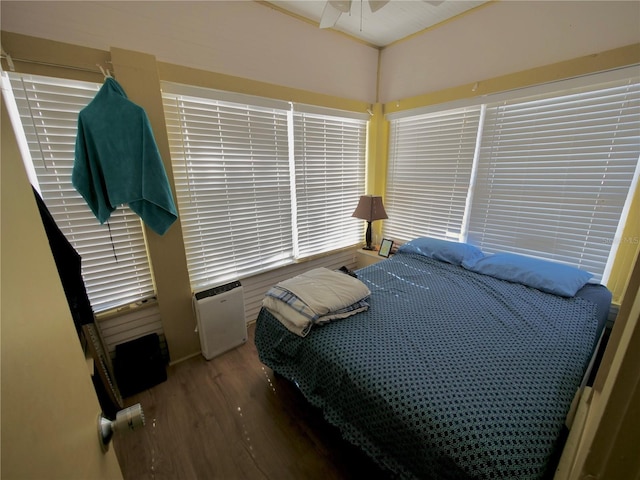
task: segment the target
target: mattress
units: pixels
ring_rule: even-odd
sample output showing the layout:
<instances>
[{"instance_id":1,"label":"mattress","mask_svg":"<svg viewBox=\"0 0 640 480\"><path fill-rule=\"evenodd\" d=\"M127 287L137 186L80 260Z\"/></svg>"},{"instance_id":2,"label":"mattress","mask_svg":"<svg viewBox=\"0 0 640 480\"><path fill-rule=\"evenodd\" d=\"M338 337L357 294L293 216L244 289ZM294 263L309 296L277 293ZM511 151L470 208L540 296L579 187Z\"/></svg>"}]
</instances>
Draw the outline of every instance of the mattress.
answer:
<instances>
[{"instance_id":1,"label":"mattress","mask_svg":"<svg viewBox=\"0 0 640 480\"><path fill-rule=\"evenodd\" d=\"M340 429L342 435L399 478L469 479L473 478L540 479L548 473L567 414L606 319L611 294L603 286L587 285L575 297L565 298L469 271L457 266L415 254L400 254L356 272L371 291L368 311L311 330L305 339L291 333L263 308L256 323L255 341L262 363L295 383L309 402L322 410L326 419Z\"/></svg>"}]
</instances>

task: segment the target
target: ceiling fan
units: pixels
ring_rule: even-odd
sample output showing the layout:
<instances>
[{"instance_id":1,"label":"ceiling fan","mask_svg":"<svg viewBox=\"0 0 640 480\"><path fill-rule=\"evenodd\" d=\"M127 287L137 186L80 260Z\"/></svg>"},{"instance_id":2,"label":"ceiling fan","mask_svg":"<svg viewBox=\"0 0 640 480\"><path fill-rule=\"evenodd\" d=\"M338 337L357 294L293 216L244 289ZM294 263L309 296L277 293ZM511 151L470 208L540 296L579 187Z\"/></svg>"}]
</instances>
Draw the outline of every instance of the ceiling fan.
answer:
<instances>
[{"instance_id":1,"label":"ceiling fan","mask_svg":"<svg viewBox=\"0 0 640 480\"><path fill-rule=\"evenodd\" d=\"M342 13L349 13L351 8L352 0L328 0L325 5L320 22L320 28L330 28L335 25ZM391 0L369 0L367 2L372 13L374 13L386 5ZM444 2L444 0L422 0L428 3L436 6Z\"/></svg>"}]
</instances>

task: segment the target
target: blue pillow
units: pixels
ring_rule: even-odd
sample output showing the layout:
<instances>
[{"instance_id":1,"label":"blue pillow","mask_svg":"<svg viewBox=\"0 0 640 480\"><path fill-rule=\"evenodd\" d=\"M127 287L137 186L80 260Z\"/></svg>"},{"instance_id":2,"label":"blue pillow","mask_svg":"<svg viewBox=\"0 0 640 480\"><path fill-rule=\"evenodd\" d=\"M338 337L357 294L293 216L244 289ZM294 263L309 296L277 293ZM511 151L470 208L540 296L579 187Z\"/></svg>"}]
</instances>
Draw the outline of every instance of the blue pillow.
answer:
<instances>
[{"instance_id":1,"label":"blue pillow","mask_svg":"<svg viewBox=\"0 0 640 480\"><path fill-rule=\"evenodd\" d=\"M412 240L399 247L398 253L412 253L421 255L438 260L450 263L459 266L463 263L471 265L484 256L481 250L476 247L469 244L443 240L427 237L421 237Z\"/></svg>"},{"instance_id":2,"label":"blue pillow","mask_svg":"<svg viewBox=\"0 0 640 480\"><path fill-rule=\"evenodd\" d=\"M466 268L472 271L532 287L548 293L552 293L560 296L569 297L575 296L576 292L586 284L593 275L590 273L571 266L559 263L511 253L498 253L486 256Z\"/></svg>"}]
</instances>

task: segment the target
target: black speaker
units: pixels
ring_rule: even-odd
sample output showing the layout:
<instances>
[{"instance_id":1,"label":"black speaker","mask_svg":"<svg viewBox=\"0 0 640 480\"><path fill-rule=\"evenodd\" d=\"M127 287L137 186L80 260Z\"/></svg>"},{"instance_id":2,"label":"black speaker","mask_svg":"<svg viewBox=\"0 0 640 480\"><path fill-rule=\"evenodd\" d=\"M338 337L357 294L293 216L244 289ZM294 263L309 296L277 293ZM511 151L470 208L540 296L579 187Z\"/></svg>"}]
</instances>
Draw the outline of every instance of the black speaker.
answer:
<instances>
[{"instance_id":1,"label":"black speaker","mask_svg":"<svg viewBox=\"0 0 640 480\"><path fill-rule=\"evenodd\" d=\"M116 353L114 363L115 377L122 396L126 397L145 390L165 381L167 377L165 362L161 352L158 333L152 333L139 338L116 346Z\"/></svg>"}]
</instances>

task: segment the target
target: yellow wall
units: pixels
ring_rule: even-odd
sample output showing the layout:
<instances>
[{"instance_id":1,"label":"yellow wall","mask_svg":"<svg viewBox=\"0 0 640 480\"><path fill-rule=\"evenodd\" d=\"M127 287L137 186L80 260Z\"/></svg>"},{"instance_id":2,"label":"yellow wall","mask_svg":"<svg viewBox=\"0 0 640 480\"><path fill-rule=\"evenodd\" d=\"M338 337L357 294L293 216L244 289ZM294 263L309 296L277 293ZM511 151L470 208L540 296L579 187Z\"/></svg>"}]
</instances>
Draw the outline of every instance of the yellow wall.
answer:
<instances>
[{"instance_id":1,"label":"yellow wall","mask_svg":"<svg viewBox=\"0 0 640 480\"><path fill-rule=\"evenodd\" d=\"M555 480L596 478L603 479L631 479L640 477L640 458L637 454L640 441L640 339L640 254L631 263L635 265L605 352L592 388L588 388L583 392L575 418L555 476Z\"/></svg>"},{"instance_id":2,"label":"yellow wall","mask_svg":"<svg viewBox=\"0 0 640 480\"><path fill-rule=\"evenodd\" d=\"M2 479L68 479L72 478L121 479L120 469L113 448L104 455L98 441L97 422L100 407L55 264L30 185L27 178L4 102L0 99L2 106L1 133L1 249L1 370L1 440Z\"/></svg>"},{"instance_id":3,"label":"yellow wall","mask_svg":"<svg viewBox=\"0 0 640 480\"><path fill-rule=\"evenodd\" d=\"M196 323L192 309L190 286L180 218L162 237L144 225L145 235L154 277L160 315L163 320L163 328L169 347L170 355L174 361L187 357L199 350L199 339L194 333ZM173 192L176 193L162 101L158 71L155 58L151 55L114 48L111 52L111 59L115 74L130 99L144 108L151 122L154 135Z\"/></svg>"},{"instance_id":4,"label":"yellow wall","mask_svg":"<svg viewBox=\"0 0 640 480\"><path fill-rule=\"evenodd\" d=\"M102 82L101 74L88 73L83 70L96 70L95 64L112 60L115 73L132 100L146 107L169 174L171 170L168 152L168 143L160 101L159 80L164 80L337 108L361 112L370 109L373 116L369 127L367 193L385 195L386 177L389 123L383 118L385 113L515 88L551 80L590 73L640 62L640 49L634 45L591 56L484 81L473 93L471 86L450 89L413 98L382 104L369 105L359 101L329 96L236 77L158 62L154 56L120 49L112 49L110 53L21 35L2 32L2 43L5 50L11 52L18 71ZM191 291L186 273L180 222L177 222L163 238L147 231L150 259L153 267L162 319L172 359L176 361L198 351L197 336L194 332L195 320L189 306ZM616 278L614 293L618 299L627 282L630 265L626 258L637 250L637 245L626 244L621 246L620 261L616 261L612 279ZM80 70L51 67L17 61L16 59L33 59L38 62L76 67ZM624 235L638 236L638 222L629 222ZM374 238L379 241L382 222L374 222ZM638 199L636 198L633 211L638 212Z\"/></svg>"},{"instance_id":5,"label":"yellow wall","mask_svg":"<svg viewBox=\"0 0 640 480\"><path fill-rule=\"evenodd\" d=\"M638 186L634 195L625 226L621 238L617 239L618 245L618 249L607 286L613 293L613 302L620 303L629 281L631 267L634 263L634 258L636 258L640 252L640 210L640 186Z\"/></svg>"}]
</instances>

